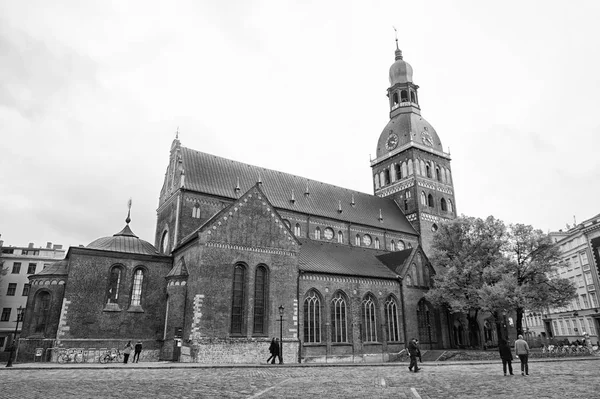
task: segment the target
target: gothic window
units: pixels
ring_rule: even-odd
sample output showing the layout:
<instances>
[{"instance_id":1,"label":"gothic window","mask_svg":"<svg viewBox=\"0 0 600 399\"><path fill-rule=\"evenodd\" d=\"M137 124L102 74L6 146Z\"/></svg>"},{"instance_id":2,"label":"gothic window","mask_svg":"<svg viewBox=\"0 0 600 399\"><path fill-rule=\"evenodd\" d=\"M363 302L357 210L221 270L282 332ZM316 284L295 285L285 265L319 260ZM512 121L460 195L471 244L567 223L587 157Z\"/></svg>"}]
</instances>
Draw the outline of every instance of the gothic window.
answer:
<instances>
[{"instance_id":1,"label":"gothic window","mask_svg":"<svg viewBox=\"0 0 600 399\"><path fill-rule=\"evenodd\" d=\"M396 251L396 247L395 242L394 240L391 240L390 249L390 251Z\"/></svg>"},{"instance_id":2,"label":"gothic window","mask_svg":"<svg viewBox=\"0 0 600 399\"><path fill-rule=\"evenodd\" d=\"M374 175L375 188L378 189L380 188L380 182L379 175L378 173Z\"/></svg>"},{"instance_id":3,"label":"gothic window","mask_svg":"<svg viewBox=\"0 0 600 399\"><path fill-rule=\"evenodd\" d=\"M361 238L359 234L358 233L355 237L355 244L356 246L360 246L361 240Z\"/></svg>"},{"instance_id":4,"label":"gothic window","mask_svg":"<svg viewBox=\"0 0 600 399\"><path fill-rule=\"evenodd\" d=\"M421 341L431 343L437 341L437 336L435 327L434 323L433 310L429 304L423 299L418 302L417 309L418 333Z\"/></svg>"},{"instance_id":5,"label":"gothic window","mask_svg":"<svg viewBox=\"0 0 600 399\"><path fill-rule=\"evenodd\" d=\"M374 241L374 244L376 249L380 249L380 242L378 237L376 237Z\"/></svg>"},{"instance_id":6,"label":"gothic window","mask_svg":"<svg viewBox=\"0 0 600 399\"><path fill-rule=\"evenodd\" d=\"M399 180L405 177L404 173L403 175L403 170L401 165L399 164L397 164L395 165L396 179Z\"/></svg>"},{"instance_id":7,"label":"gothic window","mask_svg":"<svg viewBox=\"0 0 600 399\"><path fill-rule=\"evenodd\" d=\"M408 176L407 162L402 162L401 167L402 178L404 178Z\"/></svg>"},{"instance_id":8,"label":"gothic window","mask_svg":"<svg viewBox=\"0 0 600 399\"><path fill-rule=\"evenodd\" d=\"M131 306L137 306L137 307L141 306L142 293L144 276L144 270L141 268L137 268L133 275L133 283L131 297Z\"/></svg>"},{"instance_id":9,"label":"gothic window","mask_svg":"<svg viewBox=\"0 0 600 399\"><path fill-rule=\"evenodd\" d=\"M446 211L448 210L446 201L443 197L440 202L441 204L441 209L442 211Z\"/></svg>"},{"instance_id":10,"label":"gothic window","mask_svg":"<svg viewBox=\"0 0 600 399\"><path fill-rule=\"evenodd\" d=\"M436 175L436 179L439 181L443 180L441 179L441 175L440 168L438 167L435 168Z\"/></svg>"},{"instance_id":11,"label":"gothic window","mask_svg":"<svg viewBox=\"0 0 600 399\"><path fill-rule=\"evenodd\" d=\"M301 234L301 229L300 224L296 223L295 227L294 228L294 232L295 236L300 236Z\"/></svg>"},{"instance_id":12,"label":"gothic window","mask_svg":"<svg viewBox=\"0 0 600 399\"><path fill-rule=\"evenodd\" d=\"M412 175L413 173L413 164L412 160L409 159L408 162L408 175Z\"/></svg>"},{"instance_id":13,"label":"gothic window","mask_svg":"<svg viewBox=\"0 0 600 399\"><path fill-rule=\"evenodd\" d=\"M254 317L253 334L266 334L267 318L266 319L267 297L268 278L266 266L261 265L257 267L255 274L254 306Z\"/></svg>"},{"instance_id":14,"label":"gothic window","mask_svg":"<svg viewBox=\"0 0 600 399\"><path fill-rule=\"evenodd\" d=\"M450 200L448 200L447 204L448 212L452 213L453 212L453 208L452 201Z\"/></svg>"},{"instance_id":15,"label":"gothic window","mask_svg":"<svg viewBox=\"0 0 600 399\"><path fill-rule=\"evenodd\" d=\"M346 301L343 295L339 291L333 298L331 302L331 329L332 337L331 339L333 343L339 343L348 342L347 335L347 308Z\"/></svg>"},{"instance_id":16,"label":"gothic window","mask_svg":"<svg viewBox=\"0 0 600 399\"><path fill-rule=\"evenodd\" d=\"M160 252L167 254L169 251L169 237L168 230L165 230L162 235L161 239L160 248Z\"/></svg>"},{"instance_id":17,"label":"gothic window","mask_svg":"<svg viewBox=\"0 0 600 399\"><path fill-rule=\"evenodd\" d=\"M377 342L377 331L376 312L376 308L375 303L372 296L368 295L362 302L362 309L363 337L363 342Z\"/></svg>"},{"instance_id":18,"label":"gothic window","mask_svg":"<svg viewBox=\"0 0 600 399\"><path fill-rule=\"evenodd\" d=\"M106 304L118 306L118 302L121 295L122 286L123 268L120 266L113 266L110 271L109 278L109 282L107 291L107 295Z\"/></svg>"},{"instance_id":19,"label":"gothic window","mask_svg":"<svg viewBox=\"0 0 600 399\"><path fill-rule=\"evenodd\" d=\"M192 212L192 217L195 218L200 218L200 207L199 203L196 202L193 207Z\"/></svg>"},{"instance_id":20,"label":"gothic window","mask_svg":"<svg viewBox=\"0 0 600 399\"><path fill-rule=\"evenodd\" d=\"M401 102L407 102L408 100L408 94L406 90L402 90L401 93Z\"/></svg>"},{"instance_id":21,"label":"gothic window","mask_svg":"<svg viewBox=\"0 0 600 399\"><path fill-rule=\"evenodd\" d=\"M411 198L412 194L410 190L407 190L405 194L406 198Z\"/></svg>"},{"instance_id":22,"label":"gothic window","mask_svg":"<svg viewBox=\"0 0 600 399\"><path fill-rule=\"evenodd\" d=\"M246 267L242 264L237 264L234 268L232 302L231 325L231 334L242 334L244 326L244 314L246 283Z\"/></svg>"},{"instance_id":23,"label":"gothic window","mask_svg":"<svg viewBox=\"0 0 600 399\"><path fill-rule=\"evenodd\" d=\"M452 183L451 174L450 170L447 169L446 171L447 183L450 184Z\"/></svg>"},{"instance_id":24,"label":"gothic window","mask_svg":"<svg viewBox=\"0 0 600 399\"><path fill-rule=\"evenodd\" d=\"M338 231L338 233L337 237L338 243L343 243L343 235L342 231Z\"/></svg>"},{"instance_id":25,"label":"gothic window","mask_svg":"<svg viewBox=\"0 0 600 399\"><path fill-rule=\"evenodd\" d=\"M41 291L36 295L34 307L34 319L35 333L45 333L48 321L50 310L51 297L49 292L45 291Z\"/></svg>"},{"instance_id":26,"label":"gothic window","mask_svg":"<svg viewBox=\"0 0 600 399\"><path fill-rule=\"evenodd\" d=\"M384 171L381 171L380 174L380 186L382 187L386 184L385 181Z\"/></svg>"},{"instance_id":27,"label":"gothic window","mask_svg":"<svg viewBox=\"0 0 600 399\"><path fill-rule=\"evenodd\" d=\"M421 193L420 199L421 197L421 204L423 205L427 205L427 199L425 194L423 190Z\"/></svg>"},{"instance_id":28,"label":"gothic window","mask_svg":"<svg viewBox=\"0 0 600 399\"><path fill-rule=\"evenodd\" d=\"M399 251L403 250L405 249L405 245L403 241L399 240L397 244L397 247Z\"/></svg>"},{"instance_id":29,"label":"gothic window","mask_svg":"<svg viewBox=\"0 0 600 399\"><path fill-rule=\"evenodd\" d=\"M321 299L314 289L308 292L308 293L304 301L304 343L321 343Z\"/></svg>"},{"instance_id":30,"label":"gothic window","mask_svg":"<svg viewBox=\"0 0 600 399\"><path fill-rule=\"evenodd\" d=\"M413 284L412 278L408 273L405 278L406 284L408 286L412 286Z\"/></svg>"},{"instance_id":31,"label":"gothic window","mask_svg":"<svg viewBox=\"0 0 600 399\"><path fill-rule=\"evenodd\" d=\"M315 239L321 239L321 231L319 227L316 227L315 232Z\"/></svg>"},{"instance_id":32,"label":"gothic window","mask_svg":"<svg viewBox=\"0 0 600 399\"><path fill-rule=\"evenodd\" d=\"M412 243L410 242L407 243L407 248L412 248Z\"/></svg>"},{"instance_id":33,"label":"gothic window","mask_svg":"<svg viewBox=\"0 0 600 399\"><path fill-rule=\"evenodd\" d=\"M385 303L386 324L387 328L387 338L388 342L396 342L400 341L398 319L398 309L397 304L394 298L390 296Z\"/></svg>"},{"instance_id":34,"label":"gothic window","mask_svg":"<svg viewBox=\"0 0 600 399\"><path fill-rule=\"evenodd\" d=\"M430 193L427 198L428 199L427 204L430 207L434 207L434 200L432 195Z\"/></svg>"},{"instance_id":35,"label":"gothic window","mask_svg":"<svg viewBox=\"0 0 600 399\"><path fill-rule=\"evenodd\" d=\"M390 184L390 172L388 168L384 169L384 180L383 184L386 185Z\"/></svg>"},{"instance_id":36,"label":"gothic window","mask_svg":"<svg viewBox=\"0 0 600 399\"><path fill-rule=\"evenodd\" d=\"M415 286L417 286L421 285L419 280L418 277L417 271L416 264L413 263L411 266L410 271L412 279L413 282Z\"/></svg>"},{"instance_id":37,"label":"gothic window","mask_svg":"<svg viewBox=\"0 0 600 399\"><path fill-rule=\"evenodd\" d=\"M431 171L431 167L429 162L428 161L425 165L426 175L429 179L430 178L432 177Z\"/></svg>"},{"instance_id":38,"label":"gothic window","mask_svg":"<svg viewBox=\"0 0 600 399\"><path fill-rule=\"evenodd\" d=\"M446 183L447 179L446 181L446 172L445 168L442 168L441 171L442 182L445 183Z\"/></svg>"}]
</instances>

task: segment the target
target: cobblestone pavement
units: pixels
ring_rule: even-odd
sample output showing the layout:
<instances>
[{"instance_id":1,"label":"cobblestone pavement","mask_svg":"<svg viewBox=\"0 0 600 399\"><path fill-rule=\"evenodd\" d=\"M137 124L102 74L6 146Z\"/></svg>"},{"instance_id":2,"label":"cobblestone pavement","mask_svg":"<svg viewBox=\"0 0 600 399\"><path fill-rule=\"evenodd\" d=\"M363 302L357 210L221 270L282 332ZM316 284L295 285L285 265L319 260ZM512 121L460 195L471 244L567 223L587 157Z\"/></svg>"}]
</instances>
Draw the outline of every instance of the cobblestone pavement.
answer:
<instances>
[{"instance_id":1,"label":"cobblestone pavement","mask_svg":"<svg viewBox=\"0 0 600 399\"><path fill-rule=\"evenodd\" d=\"M26 368L0 369L0 398L190 398L311 398L324 396L328 398L555 398L599 398L600 378L599 361L530 362L530 376L521 376L515 363L515 376L503 377L501 364L492 364L428 366L425 362L421 373L411 373L404 364L378 366L308 367L265 366L226 368L145 368L121 367L89 369L75 368L30 369Z\"/></svg>"}]
</instances>

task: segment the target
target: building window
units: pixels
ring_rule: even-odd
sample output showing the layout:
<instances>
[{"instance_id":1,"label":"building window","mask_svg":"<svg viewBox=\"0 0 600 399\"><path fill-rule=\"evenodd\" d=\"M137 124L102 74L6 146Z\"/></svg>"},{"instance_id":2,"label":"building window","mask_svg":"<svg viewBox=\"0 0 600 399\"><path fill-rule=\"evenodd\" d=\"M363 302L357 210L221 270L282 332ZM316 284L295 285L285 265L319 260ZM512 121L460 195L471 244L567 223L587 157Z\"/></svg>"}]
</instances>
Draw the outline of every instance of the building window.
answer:
<instances>
[{"instance_id":1,"label":"building window","mask_svg":"<svg viewBox=\"0 0 600 399\"><path fill-rule=\"evenodd\" d=\"M371 236L367 234L365 234L362 239L364 246L369 247L371 245L372 241Z\"/></svg>"},{"instance_id":2,"label":"building window","mask_svg":"<svg viewBox=\"0 0 600 399\"><path fill-rule=\"evenodd\" d=\"M38 256L39 254L39 250L22 250L22 255L33 256Z\"/></svg>"},{"instance_id":3,"label":"building window","mask_svg":"<svg viewBox=\"0 0 600 399\"><path fill-rule=\"evenodd\" d=\"M35 274L37 265L36 263L29 263L28 268L27 274Z\"/></svg>"},{"instance_id":4,"label":"building window","mask_svg":"<svg viewBox=\"0 0 600 399\"><path fill-rule=\"evenodd\" d=\"M43 291L38 293L36 297L34 306L35 328L35 333L45 333L47 323L50 309L50 295L47 291Z\"/></svg>"},{"instance_id":5,"label":"building window","mask_svg":"<svg viewBox=\"0 0 600 399\"><path fill-rule=\"evenodd\" d=\"M123 271L122 267L118 266L113 266L110 272L109 279L109 285L107 291L107 297L106 304L108 305L112 304L117 305L120 294L121 288L121 284Z\"/></svg>"},{"instance_id":6,"label":"building window","mask_svg":"<svg viewBox=\"0 0 600 399\"><path fill-rule=\"evenodd\" d=\"M420 197L422 206L423 205L427 205L427 198L424 192L422 190Z\"/></svg>"},{"instance_id":7,"label":"building window","mask_svg":"<svg viewBox=\"0 0 600 399\"><path fill-rule=\"evenodd\" d=\"M589 285L593 284L593 280L591 274L591 272L586 272L584 273L586 284Z\"/></svg>"},{"instance_id":8,"label":"building window","mask_svg":"<svg viewBox=\"0 0 600 399\"><path fill-rule=\"evenodd\" d=\"M5 339L7 337L2 336L1 338L0 336L0 350L4 349Z\"/></svg>"},{"instance_id":9,"label":"building window","mask_svg":"<svg viewBox=\"0 0 600 399\"><path fill-rule=\"evenodd\" d=\"M378 189L380 188L380 180L379 175L378 173L374 175L375 188Z\"/></svg>"},{"instance_id":10,"label":"building window","mask_svg":"<svg viewBox=\"0 0 600 399\"><path fill-rule=\"evenodd\" d=\"M5 254L14 254L14 249L10 248L4 248L3 250L2 248L2 253Z\"/></svg>"},{"instance_id":11,"label":"building window","mask_svg":"<svg viewBox=\"0 0 600 399\"><path fill-rule=\"evenodd\" d=\"M401 251L405 249L405 245L403 241L399 240L397 244L397 247L398 251Z\"/></svg>"},{"instance_id":12,"label":"building window","mask_svg":"<svg viewBox=\"0 0 600 399\"><path fill-rule=\"evenodd\" d=\"M437 341L437 336L431 309L428 303L423 299L421 299L418 304L417 309L418 334L423 341L425 336L430 344Z\"/></svg>"},{"instance_id":13,"label":"building window","mask_svg":"<svg viewBox=\"0 0 600 399\"><path fill-rule=\"evenodd\" d=\"M396 251L396 247L395 242L394 240L391 240L390 247L390 251Z\"/></svg>"},{"instance_id":14,"label":"building window","mask_svg":"<svg viewBox=\"0 0 600 399\"><path fill-rule=\"evenodd\" d=\"M442 181L440 169L439 167L436 167L435 171L436 173L436 178L438 181Z\"/></svg>"},{"instance_id":15,"label":"building window","mask_svg":"<svg viewBox=\"0 0 600 399\"><path fill-rule=\"evenodd\" d=\"M591 302L592 307L596 308L600 307L598 305L597 296L596 298L596 293L592 292L590 292L589 295Z\"/></svg>"},{"instance_id":16,"label":"building window","mask_svg":"<svg viewBox=\"0 0 600 399\"><path fill-rule=\"evenodd\" d=\"M429 178L433 177L432 176L431 171L431 167L429 162L426 162L425 166L426 172L426 176Z\"/></svg>"},{"instance_id":17,"label":"building window","mask_svg":"<svg viewBox=\"0 0 600 399\"><path fill-rule=\"evenodd\" d=\"M331 302L331 321L332 343L340 343L347 342L347 315L346 302L342 294L338 292L334 297Z\"/></svg>"},{"instance_id":18,"label":"building window","mask_svg":"<svg viewBox=\"0 0 600 399\"><path fill-rule=\"evenodd\" d=\"M396 164L395 166L396 178L398 180L402 179L404 177L402 173L402 168L400 164Z\"/></svg>"},{"instance_id":19,"label":"building window","mask_svg":"<svg viewBox=\"0 0 600 399\"><path fill-rule=\"evenodd\" d=\"M400 341L399 333L398 318L397 304L394 298L390 296L385 303L386 324L387 328L387 338L388 342L396 342Z\"/></svg>"},{"instance_id":20,"label":"building window","mask_svg":"<svg viewBox=\"0 0 600 399\"><path fill-rule=\"evenodd\" d=\"M139 268L134 272L133 283L131 298L131 306L137 306L137 307L141 306L142 290L143 287L144 273L143 269Z\"/></svg>"},{"instance_id":21,"label":"building window","mask_svg":"<svg viewBox=\"0 0 600 399\"><path fill-rule=\"evenodd\" d=\"M384 178L383 185L386 185L390 184L390 173L389 169L386 168L383 173L384 173Z\"/></svg>"},{"instance_id":22,"label":"building window","mask_svg":"<svg viewBox=\"0 0 600 399\"><path fill-rule=\"evenodd\" d=\"M411 286L413 285L413 281L411 276L408 273L405 278L406 284L407 286Z\"/></svg>"},{"instance_id":23,"label":"building window","mask_svg":"<svg viewBox=\"0 0 600 399\"><path fill-rule=\"evenodd\" d=\"M267 293L268 282L267 279L267 269L263 266L258 266L255 273L254 309L254 315L253 334L266 334L266 315Z\"/></svg>"},{"instance_id":24,"label":"building window","mask_svg":"<svg viewBox=\"0 0 600 399\"><path fill-rule=\"evenodd\" d=\"M0 318L0 322L1 321L7 322L10 321L10 317L12 308L3 308L2 313Z\"/></svg>"},{"instance_id":25,"label":"building window","mask_svg":"<svg viewBox=\"0 0 600 399\"><path fill-rule=\"evenodd\" d=\"M427 198L428 200L428 204L427 204L428 206L433 208L434 206L434 200L432 195L430 193Z\"/></svg>"},{"instance_id":26,"label":"building window","mask_svg":"<svg viewBox=\"0 0 600 399\"><path fill-rule=\"evenodd\" d=\"M9 283L8 285L7 296L15 296L16 291L17 283Z\"/></svg>"},{"instance_id":27,"label":"building window","mask_svg":"<svg viewBox=\"0 0 600 399\"><path fill-rule=\"evenodd\" d=\"M12 270L12 274L19 274L20 272L21 267L21 263L19 262L15 262L13 265Z\"/></svg>"},{"instance_id":28,"label":"building window","mask_svg":"<svg viewBox=\"0 0 600 399\"><path fill-rule=\"evenodd\" d=\"M304 301L304 343L321 343L321 309L320 298L314 290L311 290L307 295Z\"/></svg>"},{"instance_id":29,"label":"building window","mask_svg":"<svg viewBox=\"0 0 600 399\"><path fill-rule=\"evenodd\" d=\"M342 231L338 231L337 239L338 243L343 243L343 235Z\"/></svg>"},{"instance_id":30,"label":"building window","mask_svg":"<svg viewBox=\"0 0 600 399\"><path fill-rule=\"evenodd\" d=\"M448 212L452 213L453 212L453 208L452 201L450 200L446 201L448 202Z\"/></svg>"},{"instance_id":31,"label":"building window","mask_svg":"<svg viewBox=\"0 0 600 399\"><path fill-rule=\"evenodd\" d=\"M596 335L596 333L593 322L591 318L587 318L588 331L587 332L591 335Z\"/></svg>"},{"instance_id":32,"label":"building window","mask_svg":"<svg viewBox=\"0 0 600 399\"><path fill-rule=\"evenodd\" d=\"M355 237L355 244L356 246L360 246L361 242L361 238L359 234L358 233Z\"/></svg>"},{"instance_id":33,"label":"building window","mask_svg":"<svg viewBox=\"0 0 600 399\"><path fill-rule=\"evenodd\" d=\"M22 296L28 296L29 294L30 288L30 284L24 284L23 290L22 292Z\"/></svg>"},{"instance_id":34,"label":"building window","mask_svg":"<svg viewBox=\"0 0 600 399\"><path fill-rule=\"evenodd\" d=\"M195 203L192 209L192 217L195 218L200 218L200 205L199 203Z\"/></svg>"},{"instance_id":35,"label":"building window","mask_svg":"<svg viewBox=\"0 0 600 399\"><path fill-rule=\"evenodd\" d=\"M376 249L380 249L380 243L379 238L376 237L374 242L375 248Z\"/></svg>"},{"instance_id":36,"label":"building window","mask_svg":"<svg viewBox=\"0 0 600 399\"><path fill-rule=\"evenodd\" d=\"M321 239L321 229L318 227L316 227L314 236L316 240L317 239Z\"/></svg>"},{"instance_id":37,"label":"building window","mask_svg":"<svg viewBox=\"0 0 600 399\"><path fill-rule=\"evenodd\" d=\"M362 311L363 333L363 342L377 342L377 334L376 311L375 304L372 297L368 296L363 300L362 305Z\"/></svg>"},{"instance_id":38,"label":"building window","mask_svg":"<svg viewBox=\"0 0 600 399\"><path fill-rule=\"evenodd\" d=\"M590 306L589 307L589 302L587 296L587 294L582 294L581 297L582 301L584 305L584 309L588 309Z\"/></svg>"},{"instance_id":39,"label":"building window","mask_svg":"<svg viewBox=\"0 0 600 399\"><path fill-rule=\"evenodd\" d=\"M246 269L243 265L239 264L234 267L233 286L232 304L231 323L231 334L243 334L243 321L244 309Z\"/></svg>"},{"instance_id":40,"label":"building window","mask_svg":"<svg viewBox=\"0 0 600 399\"><path fill-rule=\"evenodd\" d=\"M160 252L166 254L169 252L169 237L168 230L165 230L163 233L162 238L161 236Z\"/></svg>"},{"instance_id":41,"label":"building window","mask_svg":"<svg viewBox=\"0 0 600 399\"><path fill-rule=\"evenodd\" d=\"M295 236L300 236L301 234L301 228L299 224L297 223L294 228L294 232Z\"/></svg>"},{"instance_id":42,"label":"building window","mask_svg":"<svg viewBox=\"0 0 600 399\"><path fill-rule=\"evenodd\" d=\"M588 259L587 254L586 252L582 252L581 254L580 252L581 260L582 265L588 264Z\"/></svg>"},{"instance_id":43,"label":"building window","mask_svg":"<svg viewBox=\"0 0 600 399\"><path fill-rule=\"evenodd\" d=\"M443 197L440 202L441 206L441 210L443 211L447 211L447 204L445 199Z\"/></svg>"}]
</instances>

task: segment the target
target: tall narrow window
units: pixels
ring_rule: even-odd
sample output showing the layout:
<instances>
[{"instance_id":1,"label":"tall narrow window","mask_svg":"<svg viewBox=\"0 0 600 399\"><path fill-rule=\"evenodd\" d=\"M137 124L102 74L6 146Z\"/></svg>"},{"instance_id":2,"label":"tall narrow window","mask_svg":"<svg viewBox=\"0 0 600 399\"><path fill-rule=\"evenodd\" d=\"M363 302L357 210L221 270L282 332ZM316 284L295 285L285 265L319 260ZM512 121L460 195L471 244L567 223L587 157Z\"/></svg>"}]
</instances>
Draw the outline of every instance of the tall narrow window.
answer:
<instances>
[{"instance_id":1,"label":"tall narrow window","mask_svg":"<svg viewBox=\"0 0 600 399\"><path fill-rule=\"evenodd\" d=\"M435 171L436 173L436 178L438 181L442 181L441 172L439 167L436 167Z\"/></svg>"},{"instance_id":2,"label":"tall narrow window","mask_svg":"<svg viewBox=\"0 0 600 399\"><path fill-rule=\"evenodd\" d=\"M134 273L133 280L133 284L131 298L131 306L141 306L142 290L143 285L144 273L142 269L138 268Z\"/></svg>"},{"instance_id":3,"label":"tall narrow window","mask_svg":"<svg viewBox=\"0 0 600 399\"><path fill-rule=\"evenodd\" d=\"M428 203L426 204L430 207L434 207L434 200L432 195L430 193L427 198L428 198Z\"/></svg>"},{"instance_id":4,"label":"tall narrow window","mask_svg":"<svg viewBox=\"0 0 600 399\"><path fill-rule=\"evenodd\" d=\"M163 233L162 238L161 236L160 252L163 253L167 254L169 251L169 239L168 230L165 230Z\"/></svg>"},{"instance_id":5,"label":"tall narrow window","mask_svg":"<svg viewBox=\"0 0 600 399\"><path fill-rule=\"evenodd\" d=\"M347 329L346 302L342 294L338 292L334 297L331 302L331 324L332 342L337 343L347 342Z\"/></svg>"},{"instance_id":6,"label":"tall narrow window","mask_svg":"<svg viewBox=\"0 0 600 399\"><path fill-rule=\"evenodd\" d=\"M24 284L23 290L22 292L22 296L27 296L29 295L30 287L32 285L28 284Z\"/></svg>"},{"instance_id":7,"label":"tall narrow window","mask_svg":"<svg viewBox=\"0 0 600 399\"><path fill-rule=\"evenodd\" d=\"M362 320L363 326L362 330L363 336L363 342L377 342L377 334L376 311L375 304L372 297L368 296L363 300L362 305Z\"/></svg>"},{"instance_id":8,"label":"tall narrow window","mask_svg":"<svg viewBox=\"0 0 600 399\"><path fill-rule=\"evenodd\" d=\"M390 251L396 251L396 245L394 240L391 240L390 249Z\"/></svg>"},{"instance_id":9,"label":"tall narrow window","mask_svg":"<svg viewBox=\"0 0 600 399\"><path fill-rule=\"evenodd\" d=\"M34 317L35 333L45 333L49 314L50 308L50 295L47 291L43 291L38 293L35 300L34 309Z\"/></svg>"},{"instance_id":10,"label":"tall narrow window","mask_svg":"<svg viewBox=\"0 0 600 399\"><path fill-rule=\"evenodd\" d=\"M356 246L360 246L361 240L361 238L359 234L358 233L355 237L355 244Z\"/></svg>"},{"instance_id":11,"label":"tall narrow window","mask_svg":"<svg viewBox=\"0 0 600 399\"><path fill-rule=\"evenodd\" d=\"M380 242L378 237L376 237L374 241L375 249L380 249Z\"/></svg>"},{"instance_id":12,"label":"tall narrow window","mask_svg":"<svg viewBox=\"0 0 600 399\"><path fill-rule=\"evenodd\" d=\"M13 308L3 308L2 313L0 319L0 321L6 322L10 321L10 317L12 309Z\"/></svg>"},{"instance_id":13,"label":"tall narrow window","mask_svg":"<svg viewBox=\"0 0 600 399\"><path fill-rule=\"evenodd\" d=\"M315 239L321 239L321 229L318 227L316 227L315 232Z\"/></svg>"},{"instance_id":14,"label":"tall narrow window","mask_svg":"<svg viewBox=\"0 0 600 399\"><path fill-rule=\"evenodd\" d=\"M300 236L301 234L301 229L300 224L297 223L294 228L294 232L295 236Z\"/></svg>"},{"instance_id":15,"label":"tall narrow window","mask_svg":"<svg viewBox=\"0 0 600 399\"><path fill-rule=\"evenodd\" d=\"M429 304L423 299L418 302L417 310L418 333L420 341L429 343L430 344L437 341L437 333L434 321L433 312Z\"/></svg>"},{"instance_id":16,"label":"tall narrow window","mask_svg":"<svg viewBox=\"0 0 600 399\"><path fill-rule=\"evenodd\" d=\"M342 231L338 231L338 233L337 237L338 243L343 243L343 235Z\"/></svg>"},{"instance_id":17,"label":"tall narrow window","mask_svg":"<svg viewBox=\"0 0 600 399\"><path fill-rule=\"evenodd\" d=\"M246 269L243 265L238 264L234 267L233 286L232 304L231 325L231 334L243 334L243 319L244 309Z\"/></svg>"},{"instance_id":18,"label":"tall narrow window","mask_svg":"<svg viewBox=\"0 0 600 399\"><path fill-rule=\"evenodd\" d=\"M426 171L426 176L429 178L433 177L432 176L431 171L431 167L429 162L428 161L425 165Z\"/></svg>"},{"instance_id":19,"label":"tall narrow window","mask_svg":"<svg viewBox=\"0 0 600 399\"><path fill-rule=\"evenodd\" d=\"M122 275L122 268L119 266L114 266L110 272L109 280L109 284L107 292L107 297L106 304L117 304L120 296L121 285Z\"/></svg>"},{"instance_id":20,"label":"tall narrow window","mask_svg":"<svg viewBox=\"0 0 600 399\"><path fill-rule=\"evenodd\" d=\"M200 205L199 203L195 203L192 210L192 217L195 218L200 218Z\"/></svg>"},{"instance_id":21,"label":"tall narrow window","mask_svg":"<svg viewBox=\"0 0 600 399\"><path fill-rule=\"evenodd\" d=\"M386 168L383 172L384 174L384 179L382 183L384 185L386 185L390 184L390 170Z\"/></svg>"},{"instance_id":22,"label":"tall narrow window","mask_svg":"<svg viewBox=\"0 0 600 399\"><path fill-rule=\"evenodd\" d=\"M400 341L398 323L398 315L397 306L396 302L394 298L390 296L385 303L386 324L387 328L387 340L392 342L396 342Z\"/></svg>"},{"instance_id":23,"label":"tall narrow window","mask_svg":"<svg viewBox=\"0 0 600 399\"><path fill-rule=\"evenodd\" d=\"M450 200L447 201L448 208L448 212L451 212L449 213L453 212L453 208L452 201Z\"/></svg>"},{"instance_id":24,"label":"tall narrow window","mask_svg":"<svg viewBox=\"0 0 600 399\"><path fill-rule=\"evenodd\" d=\"M254 321L253 330L254 334L266 334L266 313L267 291L268 284L267 283L267 269L263 266L258 266L256 270L255 277L254 304Z\"/></svg>"},{"instance_id":25,"label":"tall narrow window","mask_svg":"<svg viewBox=\"0 0 600 399\"><path fill-rule=\"evenodd\" d=\"M425 193L422 190L420 197L422 206L423 205L427 205L427 199Z\"/></svg>"},{"instance_id":26,"label":"tall narrow window","mask_svg":"<svg viewBox=\"0 0 600 399\"><path fill-rule=\"evenodd\" d=\"M445 199L443 197L440 202L441 204L441 209L442 211L446 211L448 210L447 208L447 204Z\"/></svg>"},{"instance_id":27,"label":"tall narrow window","mask_svg":"<svg viewBox=\"0 0 600 399\"><path fill-rule=\"evenodd\" d=\"M307 295L304 301L304 343L321 343L321 309L320 298L314 290L311 290Z\"/></svg>"},{"instance_id":28,"label":"tall narrow window","mask_svg":"<svg viewBox=\"0 0 600 399\"><path fill-rule=\"evenodd\" d=\"M374 178L375 188L378 189L380 188L380 180L379 175L378 173L374 175Z\"/></svg>"},{"instance_id":29,"label":"tall narrow window","mask_svg":"<svg viewBox=\"0 0 600 399\"><path fill-rule=\"evenodd\" d=\"M397 164L395 165L396 179L399 180L405 177L402 172L402 168L401 164Z\"/></svg>"}]
</instances>

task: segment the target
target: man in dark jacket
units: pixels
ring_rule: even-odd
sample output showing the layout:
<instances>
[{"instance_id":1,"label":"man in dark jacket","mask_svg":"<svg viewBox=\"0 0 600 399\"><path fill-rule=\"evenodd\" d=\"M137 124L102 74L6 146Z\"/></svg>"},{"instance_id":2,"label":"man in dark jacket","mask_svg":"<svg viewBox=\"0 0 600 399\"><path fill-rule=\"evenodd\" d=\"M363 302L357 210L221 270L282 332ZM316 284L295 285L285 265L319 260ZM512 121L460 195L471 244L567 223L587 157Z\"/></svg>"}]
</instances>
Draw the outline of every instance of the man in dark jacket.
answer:
<instances>
[{"instance_id":1,"label":"man in dark jacket","mask_svg":"<svg viewBox=\"0 0 600 399\"><path fill-rule=\"evenodd\" d=\"M417 365L417 358L421 359L421 355L417 339L413 337L409 343L408 350L410 357L410 364L408 368L412 372L414 367L414 372L418 372L420 369Z\"/></svg>"},{"instance_id":2,"label":"man in dark jacket","mask_svg":"<svg viewBox=\"0 0 600 399\"><path fill-rule=\"evenodd\" d=\"M507 365L510 375L513 375L512 362L513 358L511 350L506 340L504 339L500 339L498 348L503 365L504 376L508 375L507 374Z\"/></svg>"}]
</instances>

